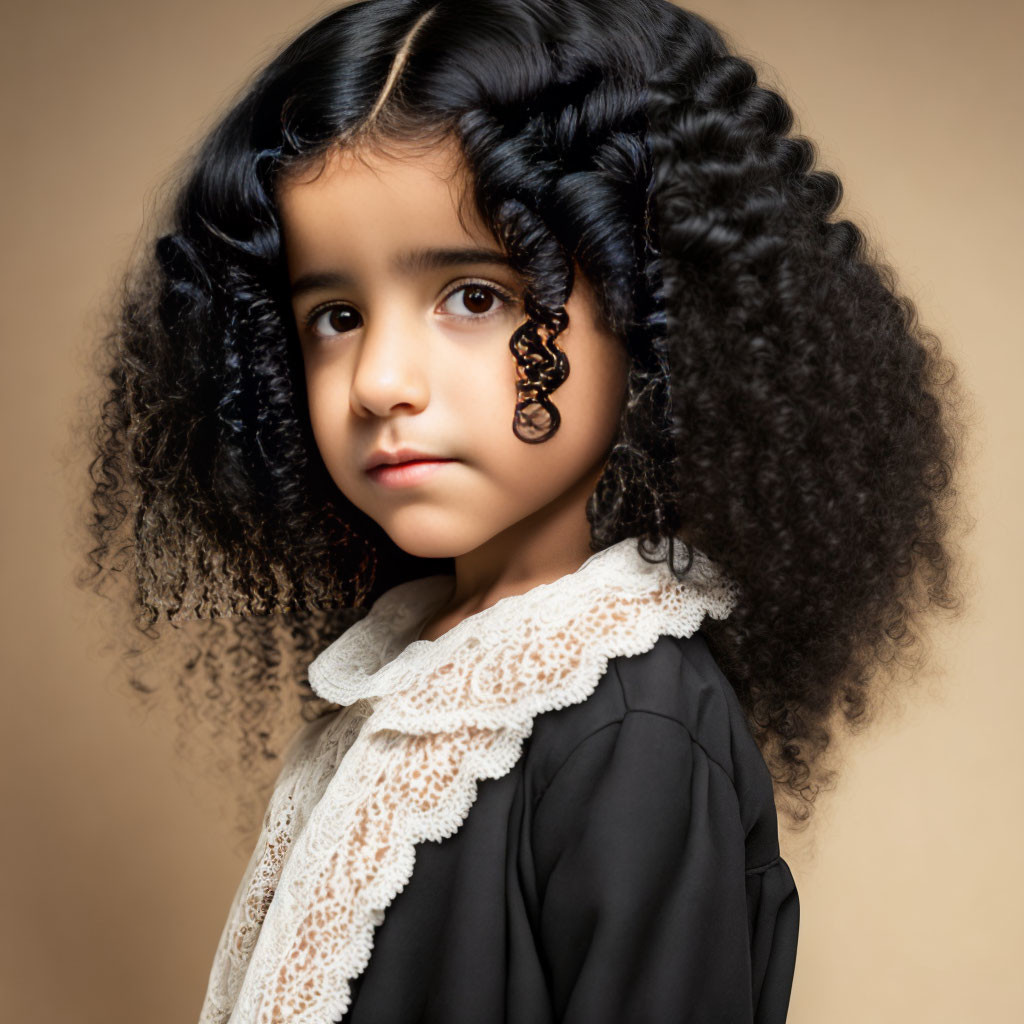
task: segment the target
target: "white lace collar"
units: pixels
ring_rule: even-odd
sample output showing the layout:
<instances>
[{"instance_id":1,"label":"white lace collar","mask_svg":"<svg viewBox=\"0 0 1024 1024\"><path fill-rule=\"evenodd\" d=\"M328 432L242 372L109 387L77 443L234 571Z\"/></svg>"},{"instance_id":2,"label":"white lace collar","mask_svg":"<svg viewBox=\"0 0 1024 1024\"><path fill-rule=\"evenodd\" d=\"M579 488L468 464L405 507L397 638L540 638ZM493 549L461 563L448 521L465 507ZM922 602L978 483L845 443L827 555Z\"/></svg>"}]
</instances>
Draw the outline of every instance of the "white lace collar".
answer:
<instances>
[{"instance_id":1,"label":"white lace collar","mask_svg":"<svg viewBox=\"0 0 1024 1024\"><path fill-rule=\"evenodd\" d=\"M451 594L451 576L433 576L400 584L381 595L366 614L311 662L308 679L315 693L343 708L302 727L288 747L254 850L235 895L215 956L199 1024L332 1024L349 1008L350 982L369 964L374 930L412 875L416 844L453 835L468 815L481 779L502 777L516 764L537 714L582 702L593 692L611 658L644 653L663 635L692 636L706 615L723 620L736 604L736 587L698 550L685 584L676 581L664 562L646 562L632 537L593 555L574 572L476 612L435 640L416 640L423 625Z\"/></svg>"}]
</instances>

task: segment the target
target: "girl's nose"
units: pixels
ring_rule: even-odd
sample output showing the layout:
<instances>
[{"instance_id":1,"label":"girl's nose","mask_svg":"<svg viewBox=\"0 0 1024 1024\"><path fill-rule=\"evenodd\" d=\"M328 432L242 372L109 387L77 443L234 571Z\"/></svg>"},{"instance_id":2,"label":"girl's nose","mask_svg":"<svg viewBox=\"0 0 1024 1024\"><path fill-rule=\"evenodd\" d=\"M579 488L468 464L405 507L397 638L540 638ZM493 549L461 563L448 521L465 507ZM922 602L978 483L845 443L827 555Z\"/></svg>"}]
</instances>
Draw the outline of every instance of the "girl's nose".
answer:
<instances>
[{"instance_id":1,"label":"girl's nose","mask_svg":"<svg viewBox=\"0 0 1024 1024\"><path fill-rule=\"evenodd\" d=\"M350 398L353 409L357 414L387 416L395 407L405 405L417 412L426 406L429 397L425 360L429 341L424 335L422 325L415 324L410 317L392 316L366 329L358 352L350 390Z\"/></svg>"}]
</instances>

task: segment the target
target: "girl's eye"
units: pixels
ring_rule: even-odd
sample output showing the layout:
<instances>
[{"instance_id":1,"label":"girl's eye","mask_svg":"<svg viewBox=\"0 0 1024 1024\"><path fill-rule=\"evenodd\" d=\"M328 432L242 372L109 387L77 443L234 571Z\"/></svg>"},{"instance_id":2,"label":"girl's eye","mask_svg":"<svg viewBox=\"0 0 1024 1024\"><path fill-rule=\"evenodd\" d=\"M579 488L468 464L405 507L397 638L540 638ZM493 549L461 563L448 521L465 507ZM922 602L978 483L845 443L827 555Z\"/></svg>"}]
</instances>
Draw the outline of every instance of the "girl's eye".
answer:
<instances>
[{"instance_id":1,"label":"girl's eye","mask_svg":"<svg viewBox=\"0 0 1024 1024\"><path fill-rule=\"evenodd\" d=\"M320 337L329 336L329 331L317 326L322 321L329 330L340 334L354 329L360 325L354 321L361 321L361 317L353 307L342 304L316 307L306 318L306 326Z\"/></svg>"},{"instance_id":2,"label":"girl's eye","mask_svg":"<svg viewBox=\"0 0 1024 1024\"><path fill-rule=\"evenodd\" d=\"M492 286L475 282L462 285L448 294L442 304L442 308L456 296L462 294L461 304L463 309L468 311L470 319L481 319L493 315L512 302L512 297L505 294ZM459 316L466 316L460 311L449 311L450 315ZM500 303L496 307L495 300Z\"/></svg>"}]
</instances>

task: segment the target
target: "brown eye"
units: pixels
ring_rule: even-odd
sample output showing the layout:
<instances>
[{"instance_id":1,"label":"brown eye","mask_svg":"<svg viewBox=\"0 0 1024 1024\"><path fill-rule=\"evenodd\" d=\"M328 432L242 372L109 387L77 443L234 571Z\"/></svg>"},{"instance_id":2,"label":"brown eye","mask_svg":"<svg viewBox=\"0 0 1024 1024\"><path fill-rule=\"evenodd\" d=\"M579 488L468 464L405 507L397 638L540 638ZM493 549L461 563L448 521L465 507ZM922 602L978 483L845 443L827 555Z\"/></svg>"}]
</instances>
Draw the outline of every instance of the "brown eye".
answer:
<instances>
[{"instance_id":1,"label":"brown eye","mask_svg":"<svg viewBox=\"0 0 1024 1024\"><path fill-rule=\"evenodd\" d=\"M321 307L312 311L307 318L306 324L316 335L329 337L333 333L344 333L356 329L361 322L361 316L351 306L335 305L327 307Z\"/></svg>"},{"instance_id":2,"label":"brown eye","mask_svg":"<svg viewBox=\"0 0 1024 1024\"><path fill-rule=\"evenodd\" d=\"M470 283L451 291L442 304L442 308L448 307L445 311L452 315L469 319L484 318L497 313L512 301L495 288L481 283ZM463 312L456 306L449 306L460 295Z\"/></svg>"},{"instance_id":3,"label":"brown eye","mask_svg":"<svg viewBox=\"0 0 1024 1024\"><path fill-rule=\"evenodd\" d=\"M467 309L476 314L482 314L488 312L494 300L494 296L492 292L478 286L473 286L466 289L463 301Z\"/></svg>"}]
</instances>

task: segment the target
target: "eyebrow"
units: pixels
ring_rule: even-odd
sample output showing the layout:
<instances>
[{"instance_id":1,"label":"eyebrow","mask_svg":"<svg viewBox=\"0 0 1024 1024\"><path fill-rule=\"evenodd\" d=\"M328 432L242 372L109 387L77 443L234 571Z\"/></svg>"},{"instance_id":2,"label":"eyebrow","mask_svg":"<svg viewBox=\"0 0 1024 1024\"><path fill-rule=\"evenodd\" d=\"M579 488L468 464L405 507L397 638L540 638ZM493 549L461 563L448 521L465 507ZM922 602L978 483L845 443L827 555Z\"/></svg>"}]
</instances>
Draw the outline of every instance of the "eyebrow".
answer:
<instances>
[{"instance_id":1,"label":"eyebrow","mask_svg":"<svg viewBox=\"0 0 1024 1024\"><path fill-rule=\"evenodd\" d=\"M467 264L487 264L505 267L511 267L511 258L496 250L470 247L455 248L438 248L411 250L400 254L392 261L393 268L404 276L412 276L426 271ZM351 275L338 271L314 271L299 276L291 285L291 297L295 298L312 291L323 289L353 287L356 281Z\"/></svg>"}]
</instances>

